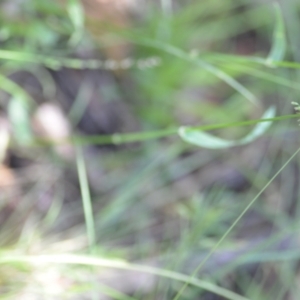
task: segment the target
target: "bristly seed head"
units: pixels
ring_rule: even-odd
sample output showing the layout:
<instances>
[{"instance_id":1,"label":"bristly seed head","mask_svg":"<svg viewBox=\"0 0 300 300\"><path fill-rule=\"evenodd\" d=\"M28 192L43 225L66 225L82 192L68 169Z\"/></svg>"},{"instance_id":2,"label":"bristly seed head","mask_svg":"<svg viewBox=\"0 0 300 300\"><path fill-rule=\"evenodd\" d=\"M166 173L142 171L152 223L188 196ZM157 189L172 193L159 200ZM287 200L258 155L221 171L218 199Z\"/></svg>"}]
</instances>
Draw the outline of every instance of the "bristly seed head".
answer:
<instances>
[{"instance_id":1,"label":"bristly seed head","mask_svg":"<svg viewBox=\"0 0 300 300\"><path fill-rule=\"evenodd\" d=\"M300 104L297 102L292 102L290 103L294 106L294 110L295 110L297 114L300 113ZM297 120L299 127L300 125L300 119Z\"/></svg>"}]
</instances>

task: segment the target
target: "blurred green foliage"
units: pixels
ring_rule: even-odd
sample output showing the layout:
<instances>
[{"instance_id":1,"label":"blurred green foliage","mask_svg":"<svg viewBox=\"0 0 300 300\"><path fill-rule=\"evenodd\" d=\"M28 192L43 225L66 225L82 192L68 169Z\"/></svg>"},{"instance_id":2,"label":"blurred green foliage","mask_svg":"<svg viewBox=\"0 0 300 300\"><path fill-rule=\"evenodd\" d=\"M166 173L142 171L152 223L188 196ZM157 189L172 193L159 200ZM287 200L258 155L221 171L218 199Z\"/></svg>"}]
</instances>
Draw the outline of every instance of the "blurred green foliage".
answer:
<instances>
[{"instance_id":1,"label":"blurred green foliage","mask_svg":"<svg viewBox=\"0 0 300 300\"><path fill-rule=\"evenodd\" d=\"M33 138L31 119L41 100L35 97L21 84L16 83L14 75L26 70L39 80L43 94L39 97L56 103L57 83L51 75L66 69L75 69L69 75L96 69L109 59L109 47L127 42L129 46L129 57L136 63L119 73L105 66L102 72L113 78L103 99L95 99L107 104L118 96L139 127L138 137L149 131L183 126L237 122L260 118L268 107L276 106L278 115L292 114L291 101L298 101L298 54L296 31L298 6L290 0L275 9L270 3L228 0L194 1L177 1L168 6L165 0L156 4L146 1L133 11L130 25L122 28L98 21L107 31L103 40L87 25L89 16L84 14L80 2L73 0L65 2L29 0L30 1L4 1L0 10L0 88L8 94L1 94L0 105L1 113L8 117L14 133L5 164L15 172L20 181L10 197L1 194L0 223L4 220L0 232L0 299L18 299L28 292L48 299L85 297L92 290L108 294L113 299L174 299L192 273L256 196L261 196L213 254L201 271L200 282L192 280L179 299L220 299L218 286L222 286L229 299L297 299L299 293L297 264L299 257L297 231L299 227L299 163L295 159L269 184L270 179L294 153L299 144L297 122L275 122L263 138L250 144L228 150L209 150L195 147L173 137L153 140L115 148L87 147L75 157L61 158L53 147L33 147L29 142ZM103 265L127 270L138 269L134 264L115 262L113 258L158 266L159 272L140 267L145 274L158 274L157 280L147 289L126 281L124 291L115 286L120 270L112 274L112 288L97 286L98 276L108 276ZM64 291L54 297L38 278L47 272L40 270L47 258L38 255L53 253L49 283L55 278ZM215 135L225 139L236 139L252 131L247 127L238 126L214 131ZM137 61L157 56L162 63L154 67L140 67ZM65 114L81 118L89 105L77 104L83 111L74 113L74 106ZM14 169L9 156L23 160L28 164ZM79 256L59 258L61 253L89 253L87 258ZM121 137L116 134L106 138L119 143ZM18 205L10 204L15 195L21 199ZM78 58L83 53L92 53L88 60ZM27 253L30 257L31 268L25 267ZM7 278L7 272L16 278L13 284ZM59 262L78 265L59 267ZM94 261L90 251L101 260ZM200 285L213 284L209 290ZM17 260L20 253L26 258ZM49 205L45 210L41 203Z\"/></svg>"}]
</instances>

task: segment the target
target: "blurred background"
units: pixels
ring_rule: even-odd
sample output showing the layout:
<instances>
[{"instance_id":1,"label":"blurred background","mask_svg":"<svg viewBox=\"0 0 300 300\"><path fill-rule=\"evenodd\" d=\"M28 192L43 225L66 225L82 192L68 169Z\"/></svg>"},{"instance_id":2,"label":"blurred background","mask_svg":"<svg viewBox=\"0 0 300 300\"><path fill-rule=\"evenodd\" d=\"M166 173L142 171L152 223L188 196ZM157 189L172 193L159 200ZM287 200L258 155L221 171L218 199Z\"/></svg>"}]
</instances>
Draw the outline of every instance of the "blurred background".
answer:
<instances>
[{"instance_id":1,"label":"blurred background","mask_svg":"<svg viewBox=\"0 0 300 300\"><path fill-rule=\"evenodd\" d=\"M239 122L260 118L269 107L276 106L276 116L293 115L292 101L297 102L299 97L300 39L300 3L295 0L285 0L276 7L272 1L228 0L219 1L141 0L2 0L0 4L0 282L0 299L158 299L196 299L211 300L228 299L297 300L300 292L299 253L299 158L294 158L274 180L269 181L299 147L299 129L296 119L273 122L271 128L252 143L227 149L213 149L208 145L201 147L183 141L175 132L181 126L197 126L236 122L237 126L215 130L211 133L224 139L234 140L246 135L254 126L238 126ZM76 254L77 260L68 263L68 256L60 263L45 263L40 256L46 254L54 258L61 254ZM213 248L248 205L260 193L259 197L217 247ZM106 259L107 267L80 261L81 256ZM122 137L128 133L135 133L128 144ZM121 267L113 267L115 261L129 262ZM30 263L18 260L18 255L30 258ZM171 133L158 138L161 132L171 128ZM192 274L201 281L187 282Z\"/></svg>"}]
</instances>

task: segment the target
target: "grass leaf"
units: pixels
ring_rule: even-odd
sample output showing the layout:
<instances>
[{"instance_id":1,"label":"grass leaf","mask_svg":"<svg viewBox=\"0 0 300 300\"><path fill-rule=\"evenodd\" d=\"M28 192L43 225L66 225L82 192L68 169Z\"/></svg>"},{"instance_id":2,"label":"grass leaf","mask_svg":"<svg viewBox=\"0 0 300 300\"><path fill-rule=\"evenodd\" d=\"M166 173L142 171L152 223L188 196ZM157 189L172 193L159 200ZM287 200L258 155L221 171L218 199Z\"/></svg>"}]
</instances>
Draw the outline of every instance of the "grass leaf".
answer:
<instances>
[{"instance_id":1,"label":"grass leaf","mask_svg":"<svg viewBox=\"0 0 300 300\"><path fill-rule=\"evenodd\" d=\"M24 145L27 144L28 146L33 139L33 134L32 134L30 121L29 110L28 104L23 99L19 97L14 97L9 101L8 108L8 113L10 120L12 124L12 128L14 133L15 138L18 142L19 143Z\"/></svg>"},{"instance_id":2,"label":"grass leaf","mask_svg":"<svg viewBox=\"0 0 300 300\"><path fill-rule=\"evenodd\" d=\"M79 42L82 36L84 29L84 12L81 4L80 1L76 0L69 0L68 3L67 10L68 8L69 17L73 25L74 29L74 31L69 41L69 44L73 46Z\"/></svg>"},{"instance_id":3,"label":"grass leaf","mask_svg":"<svg viewBox=\"0 0 300 300\"><path fill-rule=\"evenodd\" d=\"M228 147L243 145L252 142L266 132L266 131L270 126L272 122L263 122L265 123L260 123L256 125L254 129L247 135L243 138L235 141L222 139L207 133L200 130L187 127L180 127L178 131L179 136L185 141L187 142L204 148L215 149L230 148ZM265 112L262 118L271 118L275 116L276 109L272 106Z\"/></svg>"},{"instance_id":4,"label":"grass leaf","mask_svg":"<svg viewBox=\"0 0 300 300\"><path fill-rule=\"evenodd\" d=\"M284 58L286 50L286 42L285 29L284 22L280 7L278 3L276 3L275 5L274 3L276 18L276 22L275 29L273 37L273 42L272 47L267 59L267 64L271 65L274 63L272 62L280 61Z\"/></svg>"},{"instance_id":5,"label":"grass leaf","mask_svg":"<svg viewBox=\"0 0 300 300\"><path fill-rule=\"evenodd\" d=\"M96 243L96 237L94 221L93 213L92 204L89 186L84 158L81 147L77 145L76 150L76 157L77 169L79 180L82 199L86 226L89 245L91 252L94 250L94 247Z\"/></svg>"},{"instance_id":6,"label":"grass leaf","mask_svg":"<svg viewBox=\"0 0 300 300\"><path fill-rule=\"evenodd\" d=\"M222 70L217 67L198 57L194 57L177 47L155 40L143 38L138 40L133 37L128 37L133 41L139 44L155 48L170 54L191 63L196 66L201 68L212 74L224 82L225 82L235 90L243 96L254 105L258 105L258 101L257 97L244 86L241 84L231 76L226 73Z\"/></svg>"},{"instance_id":7,"label":"grass leaf","mask_svg":"<svg viewBox=\"0 0 300 300\"><path fill-rule=\"evenodd\" d=\"M68 254L54 255L36 255L32 256L20 255L6 255L2 252L0 255L0 264L15 263L26 263L35 265L44 264L64 264L79 265L94 266L112 268L123 270L134 271L151 274L162 277L168 278L182 282L187 282L192 285L201 289L209 291L226 299L235 300L249 300L249 299L224 288L218 286L208 281L197 279L199 278L190 278L190 276L180 273L160 268L130 263L124 260L117 260L97 257L89 256Z\"/></svg>"}]
</instances>

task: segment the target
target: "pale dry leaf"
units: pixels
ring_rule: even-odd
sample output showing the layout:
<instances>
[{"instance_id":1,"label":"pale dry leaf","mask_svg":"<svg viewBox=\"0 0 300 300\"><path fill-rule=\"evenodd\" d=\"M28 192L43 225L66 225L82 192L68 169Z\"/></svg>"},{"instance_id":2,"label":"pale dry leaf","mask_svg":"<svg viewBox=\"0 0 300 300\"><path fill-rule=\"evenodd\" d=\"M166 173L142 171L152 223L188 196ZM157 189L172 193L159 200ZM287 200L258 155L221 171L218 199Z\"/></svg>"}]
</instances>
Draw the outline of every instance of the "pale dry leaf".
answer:
<instances>
[{"instance_id":1,"label":"pale dry leaf","mask_svg":"<svg viewBox=\"0 0 300 300\"><path fill-rule=\"evenodd\" d=\"M71 127L65 115L60 107L52 103L44 103L38 107L33 117L33 125L34 129L39 136L55 143L60 143L67 140L71 134ZM71 146L64 144L56 145L55 148L58 154L65 158L72 156L73 150Z\"/></svg>"},{"instance_id":2,"label":"pale dry leaf","mask_svg":"<svg viewBox=\"0 0 300 300\"><path fill-rule=\"evenodd\" d=\"M3 162L6 156L9 143L10 136L9 123L7 119L4 116L0 116L0 164Z\"/></svg>"}]
</instances>

